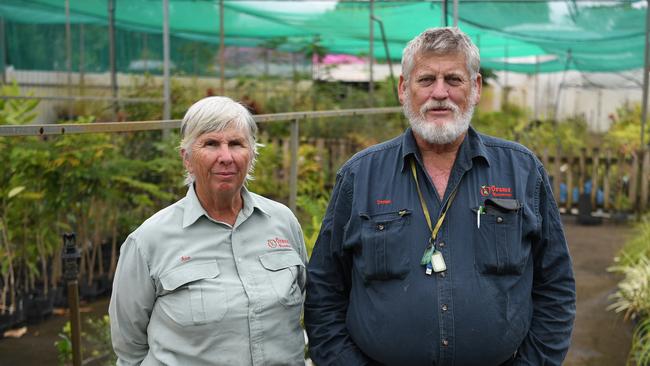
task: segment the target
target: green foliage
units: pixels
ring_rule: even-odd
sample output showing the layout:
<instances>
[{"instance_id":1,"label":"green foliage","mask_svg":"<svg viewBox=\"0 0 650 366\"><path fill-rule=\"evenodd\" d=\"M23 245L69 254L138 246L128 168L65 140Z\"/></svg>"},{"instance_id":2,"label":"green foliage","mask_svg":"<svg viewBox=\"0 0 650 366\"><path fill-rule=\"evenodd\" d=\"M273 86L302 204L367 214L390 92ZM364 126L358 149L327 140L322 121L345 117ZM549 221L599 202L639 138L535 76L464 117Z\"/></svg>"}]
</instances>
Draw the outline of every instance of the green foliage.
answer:
<instances>
[{"instance_id":1,"label":"green foliage","mask_svg":"<svg viewBox=\"0 0 650 366\"><path fill-rule=\"evenodd\" d=\"M36 117L35 109L38 105L39 101L35 99L0 99L0 125L20 125L32 122ZM20 96L20 89L15 81L11 84L5 84L0 87L0 95L5 96Z\"/></svg>"},{"instance_id":2,"label":"green foliage","mask_svg":"<svg viewBox=\"0 0 650 366\"><path fill-rule=\"evenodd\" d=\"M254 179L248 183L248 188L252 191L256 193L275 200L284 200L288 195L288 188L285 182L278 178L278 172L282 171L284 157L281 148L273 143L269 143L262 146L258 147L258 155L253 175Z\"/></svg>"},{"instance_id":3,"label":"green foliage","mask_svg":"<svg viewBox=\"0 0 650 366\"><path fill-rule=\"evenodd\" d=\"M616 113L613 117L613 123L605 138L605 146L623 154L627 155L639 149L640 145L641 115L641 108L640 104L625 104L617 109Z\"/></svg>"},{"instance_id":4,"label":"green foliage","mask_svg":"<svg viewBox=\"0 0 650 366\"><path fill-rule=\"evenodd\" d=\"M300 195L297 199L297 204L300 208L303 218L301 221L301 225L303 230L303 234L308 255L310 257L318 237L327 206L328 202L328 197L320 197L316 198L306 195Z\"/></svg>"},{"instance_id":5,"label":"green foliage","mask_svg":"<svg viewBox=\"0 0 650 366\"><path fill-rule=\"evenodd\" d=\"M626 365L636 365L641 366L650 364L650 317L647 317L637 324L635 327L633 335L631 348Z\"/></svg>"},{"instance_id":6,"label":"green foliage","mask_svg":"<svg viewBox=\"0 0 650 366\"><path fill-rule=\"evenodd\" d=\"M583 118L579 117L572 118L556 123L552 121L529 121L523 108L513 105L504 105L500 111L486 112L477 112L472 122L473 126L479 131L486 134L514 141L518 141L539 155L547 149L554 154L559 147L563 154L578 154L582 148L588 147L589 135L587 131L587 123Z\"/></svg>"},{"instance_id":7,"label":"green foliage","mask_svg":"<svg viewBox=\"0 0 650 366\"><path fill-rule=\"evenodd\" d=\"M82 328L81 338L82 340L82 363L86 363L90 360L97 360L92 364L97 365L107 366L116 364L117 358L113 351L111 340L110 327L110 321L108 315L95 318L91 317L86 319L85 324ZM73 354L71 330L71 323L67 321L59 334L60 340L54 342L57 350L57 356L60 366L66 366L72 363Z\"/></svg>"},{"instance_id":8,"label":"green foliage","mask_svg":"<svg viewBox=\"0 0 650 366\"><path fill-rule=\"evenodd\" d=\"M631 349L628 358L627 365L647 365L650 361L650 216L645 216L635 227L634 235L627 241L618 256L614 258L614 265L608 269L625 277L618 284L617 290L611 297L612 303L607 309L619 312L624 312L624 320L637 319L634 332Z\"/></svg>"},{"instance_id":9,"label":"green foliage","mask_svg":"<svg viewBox=\"0 0 650 366\"><path fill-rule=\"evenodd\" d=\"M64 366L69 364L72 362L73 354L73 350L71 338L71 325L69 321L63 326L62 330L58 335L60 339L54 343L57 350L57 357L59 366Z\"/></svg>"}]
</instances>

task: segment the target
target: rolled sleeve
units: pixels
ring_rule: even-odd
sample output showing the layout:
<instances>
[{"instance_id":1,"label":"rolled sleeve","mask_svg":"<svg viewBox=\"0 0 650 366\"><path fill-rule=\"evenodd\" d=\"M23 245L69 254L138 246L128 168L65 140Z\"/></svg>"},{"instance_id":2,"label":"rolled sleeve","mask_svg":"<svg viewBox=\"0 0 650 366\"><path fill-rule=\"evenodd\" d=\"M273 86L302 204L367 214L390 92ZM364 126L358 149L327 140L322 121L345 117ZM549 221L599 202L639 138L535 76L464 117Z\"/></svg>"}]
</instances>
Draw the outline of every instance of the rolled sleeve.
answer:
<instances>
[{"instance_id":1,"label":"rolled sleeve","mask_svg":"<svg viewBox=\"0 0 650 366\"><path fill-rule=\"evenodd\" d=\"M532 296L533 306L533 312L531 324L528 334L519 348L515 365L561 365L569 347L571 334L575 317L575 303L576 299L575 282L568 248L562 227L559 212L554 200L546 173L540 167L539 209L538 213L541 224L539 237L534 245L534 272Z\"/></svg>"},{"instance_id":2,"label":"rolled sleeve","mask_svg":"<svg viewBox=\"0 0 650 366\"><path fill-rule=\"evenodd\" d=\"M147 328L155 300L155 288L151 279L147 262L138 247L136 239L130 236L121 247L119 259L113 285L113 290L109 307L112 344L118 359L117 365L139 365L147 355L149 348L147 338Z\"/></svg>"}]
</instances>

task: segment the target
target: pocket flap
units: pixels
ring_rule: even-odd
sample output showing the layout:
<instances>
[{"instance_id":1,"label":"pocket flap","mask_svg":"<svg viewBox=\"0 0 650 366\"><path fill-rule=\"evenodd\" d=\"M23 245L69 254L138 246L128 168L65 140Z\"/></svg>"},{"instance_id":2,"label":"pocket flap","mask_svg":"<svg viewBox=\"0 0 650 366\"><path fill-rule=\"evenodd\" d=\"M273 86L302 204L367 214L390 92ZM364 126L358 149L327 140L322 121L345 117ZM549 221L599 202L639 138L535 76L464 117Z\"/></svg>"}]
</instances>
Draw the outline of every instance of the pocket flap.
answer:
<instances>
[{"instance_id":1,"label":"pocket flap","mask_svg":"<svg viewBox=\"0 0 650 366\"><path fill-rule=\"evenodd\" d=\"M213 278L218 276L220 273L216 260L211 260L209 261L204 261L196 263L186 263L177 268L175 268L161 276L160 281L164 289L168 291L172 291L185 284L203 279Z\"/></svg>"},{"instance_id":2,"label":"pocket flap","mask_svg":"<svg viewBox=\"0 0 650 366\"><path fill-rule=\"evenodd\" d=\"M273 252L262 255L259 258L264 268L268 270L275 271L294 266L304 266L304 264L300 257L296 252L292 251L280 251L278 252Z\"/></svg>"},{"instance_id":3,"label":"pocket flap","mask_svg":"<svg viewBox=\"0 0 650 366\"><path fill-rule=\"evenodd\" d=\"M489 198L485 200L485 206L490 206L498 208L504 211L513 211L518 210L521 206L518 200L514 199L505 199L493 198Z\"/></svg>"}]
</instances>

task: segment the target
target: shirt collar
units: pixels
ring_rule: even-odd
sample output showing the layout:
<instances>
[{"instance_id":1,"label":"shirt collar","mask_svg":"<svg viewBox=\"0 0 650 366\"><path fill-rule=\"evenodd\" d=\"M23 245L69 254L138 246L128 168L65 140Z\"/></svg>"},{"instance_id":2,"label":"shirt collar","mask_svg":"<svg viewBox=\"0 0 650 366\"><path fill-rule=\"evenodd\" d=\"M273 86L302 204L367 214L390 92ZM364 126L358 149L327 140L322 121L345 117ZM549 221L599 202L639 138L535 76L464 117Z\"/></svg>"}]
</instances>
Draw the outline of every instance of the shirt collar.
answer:
<instances>
[{"instance_id":1,"label":"shirt collar","mask_svg":"<svg viewBox=\"0 0 650 366\"><path fill-rule=\"evenodd\" d=\"M466 137L461 145L457 159L462 168L466 170L472 167L472 161L476 158L483 158L489 167L490 164L486 148L480 134L470 125ZM401 172L408 167L407 158L412 155L415 156L416 160L421 163L421 155L418 148L411 128L409 127L402 136L402 156L400 170Z\"/></svg>"},{"instance_id":2,"label":"shirt collar","mask_svg":"<svg viewBox=\"0 0 650 366\"><path fill-rule=\"evenodd\" d=\"M208 217L208 214L202 206L195 191L194 184L190 185L186 195L186 203L183 218L183 229L193 224L202 216ZM269 215L261 206L258 198L250 194L246 187L242 187L241 192L243 203L243 207L238 216L242 216L245 218L249 217L255 209L268 216Z\"/></svg>"}]
</instances>

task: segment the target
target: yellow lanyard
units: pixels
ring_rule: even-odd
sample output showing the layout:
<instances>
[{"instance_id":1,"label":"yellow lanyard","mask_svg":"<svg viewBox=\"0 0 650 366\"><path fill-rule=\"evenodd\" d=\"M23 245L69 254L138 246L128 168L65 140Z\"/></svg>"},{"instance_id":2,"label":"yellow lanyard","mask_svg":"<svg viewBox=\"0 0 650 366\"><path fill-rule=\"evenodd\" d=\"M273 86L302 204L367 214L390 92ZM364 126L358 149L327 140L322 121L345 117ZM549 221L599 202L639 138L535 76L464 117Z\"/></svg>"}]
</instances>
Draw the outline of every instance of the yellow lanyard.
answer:
<instances>
[{"instance_id":1,"label":"yellow lanyard","mask_svg":"<svg viewBox=\"0 0 650 366\"><path fill-rule=\"evenodd\" d=\"M415 158L411 158L411 169L416 185L419 198L424 214L426 221L431 232L431 238L422 258L421 263L423 265L427 265L431 260L431 256L435 250L435 241L438 233L444 221L447 212L457 192L457 187L452 191L445 207L438 219L436 225L432 229L432 224L429 212L427 206L420 189L416 169Z\"/></svg>"}]
</instances>

